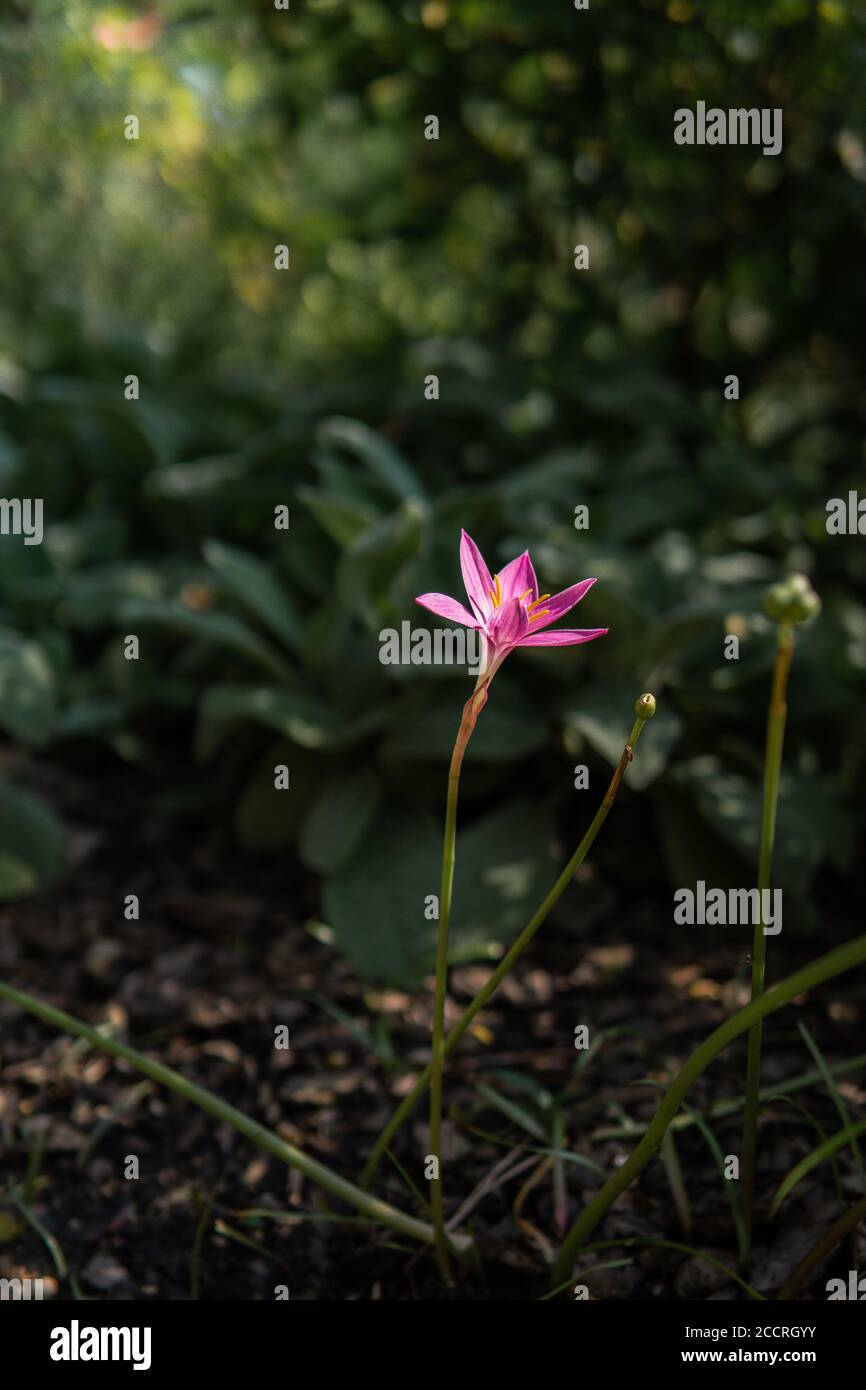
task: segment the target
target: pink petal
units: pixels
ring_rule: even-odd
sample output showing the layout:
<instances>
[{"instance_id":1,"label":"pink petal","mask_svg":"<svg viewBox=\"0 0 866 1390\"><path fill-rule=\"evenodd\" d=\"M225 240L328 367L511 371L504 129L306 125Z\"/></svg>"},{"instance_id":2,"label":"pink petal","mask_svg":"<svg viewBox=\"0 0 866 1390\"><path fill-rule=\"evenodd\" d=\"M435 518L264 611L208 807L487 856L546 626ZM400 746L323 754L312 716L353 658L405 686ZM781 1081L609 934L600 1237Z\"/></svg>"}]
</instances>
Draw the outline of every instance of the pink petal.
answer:
<instances>
[{"instance_id":1,"label":"pink petal","mask_svg":"<svg viewBox=\"0 0 866 1390\"><path fill-rule=\"evenodd\" d=\"M522 555L511 561L503 568L499 575L503 599L515 598L520 599L529 591L530 595L529 602L533 601L538 595L537 579L528 551L524 551Z\"/></svg>"},{"instance_id":2,"label":"pink petal","mask_svg":"<svg viewBox=\"0 0 866 1390\"><path fill-rule=\"evenodd\" d=\"M466 591L477 618L483 619L491 612L493 605L490 593L493 587L493 581L479 548L467 533L462 529L460 547L460 563Z\"/></svg>"},{"instance_id":3,"label":"pink petal","mask_svg":"<svg viewBox=\"0 0 866 1390\"><path fill-rule=\"evenodd\" d=\"M590 629L578 630L561 629L538 633L534 633L525 637L519 641L518 646L560 646L577 644L590 641L607 633L609 629Z\"/></svg>"},{"instance_id":4,"label":"pink petal","mask_svg":"<svg viewBox=\"0 0 866 1390\"><path fill-rule=\"evenodd\" d=\"M478 628L479 624L473 616L461 603L446 595L438 593L428 593L417 597L416 602L437 615L462 624L474 629Z\"/></svg>"},{"instance_id":5,"label":"pink petal","mask_svg":"<svg viewBox=\"0 0 866 1390\"><path fill-rule=\"evenodd\" d=\"M520 642L529 627L526 608L514 597L496 608L485 624L485 634L497 649L510 647Z\"/></svg>"},{"instance_id":6,"label":"pink petal","mask_svg":"<svg viewBox=\"0 0 866 1390\"><path fill-rule=\"evenodd\" d=\"M592 586L597 582L595 578L588 578L543 601L535 611L539 616L532 621L533 630L538 631L547 627L571 610L585 595Z\"/></svg>"}]
</instances>

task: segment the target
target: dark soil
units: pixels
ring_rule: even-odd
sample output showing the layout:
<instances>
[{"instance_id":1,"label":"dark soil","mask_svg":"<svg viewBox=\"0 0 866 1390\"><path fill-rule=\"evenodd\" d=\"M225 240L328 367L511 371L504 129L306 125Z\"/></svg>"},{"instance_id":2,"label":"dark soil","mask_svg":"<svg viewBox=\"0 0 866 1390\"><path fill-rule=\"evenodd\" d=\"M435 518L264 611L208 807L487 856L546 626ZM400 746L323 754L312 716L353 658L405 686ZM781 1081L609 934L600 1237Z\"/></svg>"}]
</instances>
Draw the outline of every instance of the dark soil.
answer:
<instances>
[{"instance_id":1,"label":"dark soil","mask_svg":"<svg viewBox=\"0 0 866 1390\"><path fill-rule=\"evenodd\" d=\"M668 1080L697 1042L746 997L745 946L705 927L672 937L669 903L624 904L588 871L447 1066L444 1188L449 1211L470 1204L460 1226L475 1233L481 1259L444 1295L430 1256L378 1227L320 1218L355 1216L235 1133L118 1062L0 1003L0 1117L5 1195L0 1194L0 1277L46 1277L46 1292L61 1298L270 1300L282 1284L294 1299L538 1299L547 1288L550 1255L599 1178L593 1168L567 1163L557 1172L526 1144L544 1148L478 1092L486 1084L524 1108L531 1102L520 1083L496 1073L518 1073L554 1091L569 1087L564 1113L567 1145L610 1173L635 1143L607 1132L651 1115L658 1092L645 1082ZM317 884L291 863L253 863L237 855L227 831L180 828L151 813L149 779L101 759L97 770L80 763L40 775L72 828L72 867L54 894L7 907L0 947L2 977L114 1033L218 1093L352 1179L396 1101L428 1055L430 995L363 987L308 927L317 913ZM774 1223L765 1220L769 1202L782 1177L817 1141L813 1120L831 1134L841 1123L825 1087L819 1082L762 1110L759 1224L750 1280L771 1296L860 1189L849 1153L819 1167L791 1194ZM596 1238L644 1237L685 1243L735 1268L736 1244L725 1188L705 1140L693 1125L675 1140L691 1216L684 1233L663 1163L656 1159L612 1209ZM688 1253L648 1245L584 1255L589 1296L601 1299L742 1298L743 1292L719 1270ZM765 1082L795 1077L813 1066L796 1026L804 1018L831 1064L866 1050L863 993L844 980L773 1017L765 1031ZM403 1209L418 1212L407 1179L423 1190L423 1106L396 1142L396 1163L382 1167L377 1190ZM700 1109L744 1090L744 1046L733 1046L703 1076L689 1099ZM842 921L820 941L770 939L771 978L777 978L853 933ZM406 1068L384 1076L380 1060L321 1001L344 1011L364 1029L379 1027ZM866 1265L863 1227L812 1276L812 1294L823 1299L828 1276ZM452 974L448 1009L452 1022L486 976L488 966L470 966ZM28 1209L54 1241L68 1274L59 1280L47 1244L7 1196L9 1187L29 1195ZM740 1118L712 1122L724 1154L739 1151ZM838 1082L855 1120L866 1099L855 1071ZM596 1046L588 1060L572 1045L577 1024L587 1024ZM274 1026L290 1026L291 1049L274 1049ZM126 920L123 901L132 893L140 898L140 920ZM139 1159L138 1180L123 1176L130 1155Z\"/></svg>"}]
</instances>

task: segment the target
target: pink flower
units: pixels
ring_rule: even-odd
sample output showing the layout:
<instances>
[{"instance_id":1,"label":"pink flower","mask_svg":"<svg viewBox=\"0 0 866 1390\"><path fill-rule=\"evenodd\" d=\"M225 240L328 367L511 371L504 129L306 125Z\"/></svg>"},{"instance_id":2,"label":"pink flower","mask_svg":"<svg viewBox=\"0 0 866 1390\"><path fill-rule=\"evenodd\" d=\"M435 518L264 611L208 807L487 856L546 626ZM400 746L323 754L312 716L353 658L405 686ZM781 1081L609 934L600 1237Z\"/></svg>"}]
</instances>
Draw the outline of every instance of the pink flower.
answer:
<instances>
[{"instance_id":1,"label":"pink flower","mask_svg":"<svg viewBox=\"0 0 866 1390\"><path fill-rule=\"evenodd\" d=\"M594 578L585 579L555 595L539 595L537 579L528 551L509 562L500 573L492 577L478 547L466 532L462 530L460 549L461 568L471 612L462 603L444 594L428 593L417 597L416 602L437 615L479 631L484 639L484 659L479 683L489 681L509 652L517 646L560 646L584 643L605 634L609 629L562 629L547 631L551 624L573 608L596 582Z\"/></svg>"}]
</instances>

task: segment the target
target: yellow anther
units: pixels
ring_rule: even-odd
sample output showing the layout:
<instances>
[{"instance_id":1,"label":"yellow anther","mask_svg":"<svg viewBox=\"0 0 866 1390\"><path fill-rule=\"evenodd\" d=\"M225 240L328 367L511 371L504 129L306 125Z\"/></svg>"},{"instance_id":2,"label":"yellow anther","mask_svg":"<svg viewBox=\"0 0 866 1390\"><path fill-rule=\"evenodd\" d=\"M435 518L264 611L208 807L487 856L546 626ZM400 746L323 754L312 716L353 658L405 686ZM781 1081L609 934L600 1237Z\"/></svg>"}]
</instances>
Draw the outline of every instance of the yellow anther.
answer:
<instances>
[{"instance_id":1,"label":"yellow anther","mask_svg":"<svg viewBox=\"0 0 866 1390\"><path fill-rule=\"evenodd\" d=\"M541 603L550 598L550 594L548 593L539 596L532 604L528 605L527 612L532 613L532 610L538 606Z\"/></svg>"},{"instance_id":2,"label":"yellow anther","mask_svg":"<svg viewBox=\"0 0 866 1390\"><path fill-rule=\"evenodd\" d=\"M550 609L542 609L530 615L529 621L531 622L535 621L541 617L550 613Z\"/></svg>"},{"instance_id":3,"label":"yellow anther","mask_svg":"<svg viewBox=\"0 0 866 1390\"><path fill-rule=\"evenodd\" d=\"M499 575L495 573L494 578L494 588L489 590L490 596L492 600L494 607L500 606L502 602L502 593Z\"/></svg>"}]
</instances>

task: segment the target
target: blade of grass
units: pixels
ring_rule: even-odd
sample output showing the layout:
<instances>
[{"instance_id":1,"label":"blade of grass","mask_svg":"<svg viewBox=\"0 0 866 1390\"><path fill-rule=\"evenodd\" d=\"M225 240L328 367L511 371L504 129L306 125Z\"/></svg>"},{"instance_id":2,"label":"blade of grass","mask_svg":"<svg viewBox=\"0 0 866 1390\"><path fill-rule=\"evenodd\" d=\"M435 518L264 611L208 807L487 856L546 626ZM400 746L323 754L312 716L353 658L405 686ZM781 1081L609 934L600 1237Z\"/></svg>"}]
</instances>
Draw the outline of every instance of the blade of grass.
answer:
<instances>
[{"instance_id":1,"label":"blade of grass","mask_svg":"<svg viewBox=\"0 0 866 1390\"><path fill-rule=\"evenodd\" d=\"M767 1301L766 1297L725 1264L706 1252L682 1243L651 1237L625 1237L617 1239L592 1243L583 1247L583 1253L609 1248L629 1248L635 1246L645 1246L672 1249L700 1259L723 1273L740 1287L755 1301ZM554 1297L572 1284L576 1275L572 1274L569 1278L560 1283L538 1301L546 1301Z\"/></svg>"},{"instance_id":2,"label":"blade of grass","mask_svg":"<svg viewBox=\"0 0 866 1390\"><path fill-rule=\"evenodd\" d=\"M486 1100L519 1127L539 1141L544 1141L547 1137L543 1126L539 1123L521 1106L509 1098L502 1096L485 1083L479 1083L476 1089Z\"/></svg>"},{"instance_id":3,"label":"blade of grass","mask_svg":"<svg viewBox=\"0 0 866 1390\"><path fill-rule=\"evenodd\" d=\"M57 1240L35 1213L21 1198L15 1188L10 1186L8 1190L9 1196L18 1211L42 1240L49 1252L59 1279L64 1281L67 1277L67 1266L64 1254Z\"/></svg>"},{"instance_id":4,"label":"blade of grass","mask_svg":"<svg viewBox=\"0 0 866 1390\"><path fill-rule=\"evenodd\" d=\"M297 1212L259 1208L244 1208L228 1211L236 1220L247 1221L271 1220L289 1225L298 1225L308 1222L317 1222L380 1227L382 1223L367 1217L345 1215L327 1212L320 1213L308 1212Z\"/></svg>"},{"instance_id":5,"label":"blade of grass","mask_svg":"<svg viewBox=\"0 0 866 1390\"><path fill-rule=\"evenodd\" d=\"M546 1263L551 1264L556 1253L546 1235L522 1215L522 1208L530 1193L540 1184L551 1165L550 1158L544 1158L533 1167L526 1180L521 1186L512 1206L512 1216L517 1226L537 1248Z\"/></svg>"},{"instance_id":6,"label":"blade of grass","mask_svg":"<svg viewBox=\"0 0 866 1390\"><path fill-rule=\"evenodd\" d=\"M515 1162L515 1158L523 1150L512 1148L498 1160L464 1201L449 1220L448 1226L460 1226L484 1197L497 1190L510 1180L536 1163L536 1158L532 1154Z\"/></svg>"},{"instance_id":7,"label":"blade of grass","mask_svg":"<svg viewBox=\"0 0 866 1390\"><path fill-rule=\"evenodd\" d=\"M284 1259L270 1251L265 1247L237 1230L221 1218L214 1221L214 1233L225 1237L255 1252L266 1259L279 1268L283 1268L285 1263Z\"/></svg>"},{"instance_id":8,"label":"blade of grass","mask_svg":"<svg viewBox=\"0 0 866 1390\"><path fill-rule=\"evenodd\" d=\"M498 1079L510 1082L516 1088L532 1098L541 1114L550 1110L554 1103L554 1094L533 1078L511 1068L497 1068L493 1074Z\"/></svg>"},{"instance_id":9,"label":"blade of grass","mask_svg":"<svg viewBox=\"0 0 866 1390\"><path fill-rule=\"evenodd\" d=\"M114 1038L105 1036L96 1029L71 1015L0 980L0 997L33 1014L51 1026L86 1040L93 1046L128 1062L139 1071L238 1131L253 1143L289 1166L298 1169L319 1186L386 1225L425 1244L433 1243L434 1233L430 1226L371 1196L329 1168L206 1089L191 1082L174 1070ZM467 1237L452 1234L451 1241L457 1248L466 1249L472 1244Z\"/></svg>"},{"instance_id":10,"label":"blade of grass","mask_svg":"<svg viewBox=\"0 0 866 1390\"><path fill-rule=\"evenodd\" d=\"M777 1296L778 1300L794 1299L799 1291L812 1269L832 1253L841 1242L861 1221L866 1220L866 1197L864 1197L840 1217L821 1238L791 1274Z\"/></svg>"},{"instance_id":11,"label":"blade of grass","mask_svg":"<svg viewBox=\"0 0 866 1390\"><path fill-rule=\"evenodd\" d=\"M373 1043L375 1054L386 1078L390 1077L400 1069L399 1059L394 1047L387 1019L384 1014L379 1014L375 1021L373 1033Z\"/></svg>"},{"instance_id":12,"label":"blade of grass","mask_svg":"<svg viewBox=\"0 0 866 1390\"><path fill-rule=\"evenodd\" d=\"M26 1171L21 1187L21 1198L28 1205L33 1201L36 1186L41 1170L47 1134L44 1129L33 1136L28 1153L28 1159Z\"/></svg>"},{"instance_id":13,"label":"blade of grass","mask_svg":"<svg viewBox=\"0 0 866 1390\"><path fill-rule=\"evenodd\" d=\"M688 1235L692 1228L691 1210L673 1134L668 1129L661 1144L661 1157L676 1209L681 1228L684 1234Z\"/></svg>"},{"instance_id":14,"label":"blade of grass","mask_svg":"<svg viewBox=\"0 0 866 1390\"><path fill-rule=\"evenodd\" d=\"M430 1212L430 1206L426 1199L392 1151L388 1150L387 1156L399 1174L409 1191L415 1198L419 1205L429 1216Z\"/></svg>"},{"instance_id":15,"label":"blade of grass","mask_svg":"<svg viewBox=\"0 0 866 1390\"><path fill-rule=\"evenodd\" d=\"M361 1024L343 1008L316 991L300 991L298 996L320 1008L343 1027L349 1035L355 1039L363 1048L371 1053L375 1053L373 1036L368 1028Z\"/></svg>"},{"instance_id":16,"label":"blade of grass","mask_svg":"<svg viewBox=\"0 0 866 1390\"><path fill-rule=\"evenodd\" d=\"M806 1119L817 1135L819 1143L825 1142L828 1137L822 1125L803 1103L795 1101L787 1097L779 1097L783 1104L787 1104L798 1110ZM845 1201L838 1161L835 1153L830 1159L837 1196L841 1207L845 1206Z\"/></svg>"},{"instance_id":17,"label":"blade of grass","mask_svg":"<svg viewBox=\"0 0 866 1390\"><path fill-rule=\"evenodd\" d=\"M151 1091L153 1085L148 1079L136 1084L118 1103L112 1106L109 1113L101 1119L91 1132L76 1159L76 1167L83 1168L105 1135L123 1118L134 1111L141 1099Z\"/></svg>"},{"instance_id":18,"label":"blade of grass","mask_svg":"<svg viewBox=\"0 0 866 1390\"><path fill-rule=\"evenodd\" d=\"M716 1163L731 1211L732 1219L737 1238L739 1260L744 1258L746 1247L746 1233L739 1193L736 1183L725 1177L725 1157L713 1131L701 1115L686 1102L684 1107L701 1133Z\"/></svg>"},{"instance_id":19,"label":"blade of grass","mask_svg":"<svg viewBox=\"0 0 866 1390\"><path fill-rule=\"evenodd\" d=\"M198 1301L200 1294L200 1282L201 1258L205 1231L212 1213L218 1185L211 1195L200 1203L200 1213L195 1230L193 1244L190 1256L190 1295L192 1300Z\"/></svg>"},{"instance_id":20,"label":"blade of grass","mask_svg":"<svg viewBox=\"0 0 866 1390\"><path fill-rule=\"evenodd\" d=\"M691 1211L681 1166L675 1144L674 1136L669 1126L661 1145L661 1156L666 1175L683 1234L688 1235L692 1228ZM652 1079L645 1079L634 1084L651 1086L663 1092L665 1088L662 1084Z\"/></svg>"},{"instance_id":21,"label":"blade of grass","mask_svg":"<svg viewBox=\"0 0 866 1390\"><path fill-rule=\"evenodd\" d=\"M809 1070L785 1081L764 1087L759 1091L760 1099L764 1101L791 1094L797 1091L807 1089L823 1078L818 1070ZM637 1137L643 1133L645 1126L637 1122L630 1122L593 1130L591 1137L597 1140ZM712 1102L707 1111L707 1118L713 1120L739 1114L745 1103L745 1094L734 1098ZM866 1066L866 1052L846 1061L834 1064L828 1068L833 1077L847 1075ZM671 1127L678 1131L689 1128L694 1122L689 1114L678 1115Z\"/></svg>"},{"instance_id":22,"label":"blade of grass","mask_svg":"<svg viewBox=\"0 0 866 1390\"><path fill-rule=\"evenodd\" d=\"M758 1021L807 991L866 961L866 935L861 935L788 976L726 1020L691 1054L661 1101L643 1137L626 1161L589 1203L572 1227L562 1247L553 1278L554 1284L560 1282L576 1252L583 1245L611 1205L639 1174L659 1149L665 1133L692 1084L721 1051Z\"/></svg>"},{"instance_id":23,"label":"blade of grass","mask_svg":"<svg viewBox=\"0 0 866 1390\"><path fill-rule=\"evenodd\" d=\"M574 1163L580 1168L589 1168L600 1177L606 1176L601 1164L572 1148L543 1148L536 1144L519 1144L509 1138L503 1138L501 1134L492 1134L476 1125L466 1125L466 1133L482 1138L489 1144L498 1144L500 1148L510 1148L522 1154L538 1154L540 1158L562 1158L563 1163Z\"/></svg>"},{"instance_id":24,"label":"blade of grass","mask_svg":"<svg viewBox=\"0 0 866 1390\"><path fill-rule=\"evenodd\" d=\"M529 1154L536 1154L543 1157L560 1158L563 1162L585 1167L603 1178L605 1170L599 1163L578 1151L567 1149L557 1149L525 1143L517 1143L513 1140L504 1138L499 1135L495 1135L474 1125L466 1125L466 1132L493 1144Z\"/></svg>"},{"instance_id":25,"label":"blade of grass","mask_svg":"<svg viewBox=\"0 0 866 1390\"><path fill-rule=\"evenodd\" d=\"M565 1168L562 1154L568 1141L566 1137L564 1117L560 1107L556 1107L552 1118L551 1131L551 1141L554 1151L552 1158L552 1196L554 1223L559 1237L563 1236L567 1228L567 1194Z\"/></svg>"},{"instance_id":26,"label":"blade of grass","mask_svg":"<svg viewBox=\"0 0 866 1390\"><path fill-rule=\"evenodd\" d=\"M775 1216L782 1202L795 1188L804 1177L822 1162L854 1139L857 1135L866 1132L866 1119L853 1126L846 1126L819 1145L794 1166L780 1184L772 1201L769 1214L771 1219Z\"/></svg>"},{"instance_id":27,"label":"blade of grass","mask_svg":"<svg viewBox=\"0 0 866 1390\"><path fill-rule=\"evenodd\" d=\"M853 1124L850 1114L830 1072L825 1057L804 1022L800 1021L798 1025L800 1033L820 1073L834 1104L843 1127L849 1127ZM861 1185L866 1193L866 1172L860 1147L855 1137L851 1142L852 1151L861 1181Z\"/></svg>"},{"instance_id":28,"label":"blade of grass","mask_svg":"<svg viewBox=\"0 0 866 1390\"><path fill-rule=\"evenodd\" d=\"M673 1133L669 1126L661 1145L661 1157L683 1234L688 1235L692 1227L691 1211L681 1166L675 1144ZM665 1088L662 1084L648 1077L633 1084L651 1086L663 1092Z\"/></svg>"}]
</instances>

